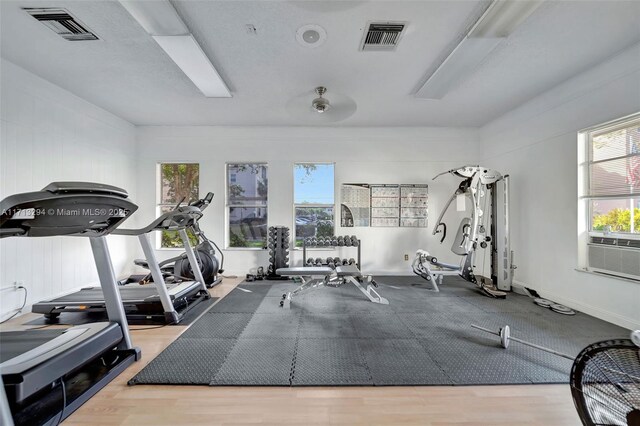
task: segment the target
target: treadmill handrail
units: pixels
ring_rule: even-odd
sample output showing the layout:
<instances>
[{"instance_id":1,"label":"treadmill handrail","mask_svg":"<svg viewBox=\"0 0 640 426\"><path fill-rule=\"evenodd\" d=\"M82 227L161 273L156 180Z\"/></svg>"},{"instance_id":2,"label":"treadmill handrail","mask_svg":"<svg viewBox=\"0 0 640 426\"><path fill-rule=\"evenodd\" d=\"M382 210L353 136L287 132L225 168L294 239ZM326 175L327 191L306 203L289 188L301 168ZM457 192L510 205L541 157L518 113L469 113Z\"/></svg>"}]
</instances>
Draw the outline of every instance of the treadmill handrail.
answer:
<instances>
[{"instance_id":1,"label":"treadmill handrail","mask_svg":"<svg viewBox=\"0 0 640 426\"><path fill-rule=\"evenodd\" d=\"M58 194L68 193L101 194L106 194L119 196L123 198L128 198L128 194L126 190L112 185L92 182L70 181L59 181L51 183L44 188L43 191L47 191Z\"/></svg>"},{"instance_id":2,"label":"treadmill handrail","mask_svg":"<svg viewBox=\"0 0 640 426\"><path fill-rule=\"evenodd\" d=\"M136 236L149 233L153 231L164 230L178 230L187 228L191 226L201 218L203 214L201 210L197 207L191 206L183 206L177 208L158 217L148 225L142 228L134 229L128 229L118 228L112 232L112 234Z\"/></svg>"}]
</instances>

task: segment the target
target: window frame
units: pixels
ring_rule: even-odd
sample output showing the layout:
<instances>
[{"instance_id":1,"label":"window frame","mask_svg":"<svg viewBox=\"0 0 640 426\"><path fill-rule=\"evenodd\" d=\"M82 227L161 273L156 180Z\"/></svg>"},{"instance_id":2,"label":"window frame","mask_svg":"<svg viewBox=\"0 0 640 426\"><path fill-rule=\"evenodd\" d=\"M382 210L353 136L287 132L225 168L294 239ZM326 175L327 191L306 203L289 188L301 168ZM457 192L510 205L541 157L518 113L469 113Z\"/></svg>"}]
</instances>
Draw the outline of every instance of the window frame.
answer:
<instances>
[{"instance_id":1,"label":"window frame","mask_svg":"<svg viewBox=\"0 0 640 426\"><path fill-rule=\"evenodd\" d=\"M156 164L156 199L155 210L156 218L163 214L162 209L164 207L175 207L175 203L170 204L162 203L162 165L167 164L179 164L198 165L198 197L200 197L200 173L201 171L199 162L189 161L175 161L158 161ZM159 231L159 233L154 233L155 239L155 249L161 251L184 251L184 247L162 247L162 233L166 231ZM188 204L191 200L186 200L182 205Z\"/></svg>"},{"instance_id":2,"label":"window frame","mask_svg":"<svg viewBox=\"0 0 640 426\"><path fill-rule=\"evenodd\" d=\"M292 230L292 250L302 250L303 248L296 245L297 240L296 229L296 208L332 208L333 210L334 236L336 233L337 224L336 219L336 162L325 162L303 161L300 162L294 162L292 169L292 179L293 183L292 188L293 201L292 218L293 223ZM296 166L305 164L322 165L333 165L333 192L334 204L329 204L310 203L300 204L296 203L295 198L296 172ZM307 248L307 250L326 250L335 251L338 247L328 246L326 247L315 247Z\"/></svg>"},{"instance_id":3,"label":"window frame","mask_svg":"<svg viewBox=\"0 0 640 426\"><path fill-rule=\"evenodd\" d=\"M579 165L583 174L583 188L578 199L587 205L583 208L586 213L586 232L589 237L594 236L640 240L640 229L635 232L612 232L593 230L593 200L624 200L628 201L633 199L640 198L638 195L630 194L626 197L610 196L589 196L592 182L590 170L590 165L622 158L628 158L628 155L601 160L593 161L593 138L603 134L610 133L630 126L635 122L640 120L640 113L636 113L611 121L584 129L578 132L579 136L583 139L584 147L584 157Z\"/></svg>"},{"instance_id":4,"label":"window frame","mask_svg":"<svg viewBox=\"0 0 640 426\"><path fill-rule=\"evenodd\" d=\"M267 226L268 228L269 218L269 182L268 173L269 167L268 162L264 161L230 161L225 163L224 172L225 194L225 250L238 251L265 251L266 247L231 247L230 244L231 240L230 233L231 228L230 223L230 208L263 208L266 210ZM236 165L257 165L265 167L267 172L267 199L265 205L254 205L244 204L242 205L230 204L229 191L230 176L229 167Z\"/></svg>"}]
</instances>

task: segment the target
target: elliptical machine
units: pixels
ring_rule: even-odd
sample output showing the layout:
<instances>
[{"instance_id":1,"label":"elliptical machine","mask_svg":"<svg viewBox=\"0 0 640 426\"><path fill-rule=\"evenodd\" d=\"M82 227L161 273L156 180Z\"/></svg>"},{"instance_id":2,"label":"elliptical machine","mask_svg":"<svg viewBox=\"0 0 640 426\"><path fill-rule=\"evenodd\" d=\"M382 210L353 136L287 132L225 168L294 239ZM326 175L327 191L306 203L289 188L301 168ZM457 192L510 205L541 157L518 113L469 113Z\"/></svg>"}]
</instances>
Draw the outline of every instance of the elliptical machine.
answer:
<instances>
[{"instance_id":1,"label":"elliptical machine","mask_svg":"<svg viewBox=\"0 0 640 426\"><path fill-rule=\"evenodd\" d=\"M462 257L460 265L456 265L442 262L425 250L417 250L412 266L413 272L433 284L432 291L439 291L438 281L441 285L444 276L458 275L467 281L476 284L485 295L495 298L505 298L511 286L515 267L512 263L512 253L510 249L509 224L509 176L480 166L465 166L438 174L433 180L444 174L450 173L463 179L442 210L433 230L433 235L442 234L440 244L446 239L447 225L443 222L443 218L453 201L461 197L471 199L471 215L462 219L451 248L452 252ZM483 260L481 268L476 265L476 256L479 248L491 253L489 275L483 274L486 267ZM502 192L498 191L498 183L502 188ZM482 275L477 271L482 270Z\"/></svg>"},{"instance_id":2,"label":"elliptical machine","mask_svg":"<svg viewBox=\"0 0 640 426\"><path fill-rule=\"evenodd\" d=\"M199 226L199 220L192 223L188 228L198 241L197 245L193 249L207 288L211 288L223 281L221 275L224 271L223 267L224 261L224 255L222 251L215 242L207 238ZM184 280L190 281L196 279L186 252L177 256L164 260L158 264L166 282L176 282ZM207 208L215 195L210 191L205 197L194 202L188 205L199 208L202 211ZM149 283L153 281L152 273L149 273L141 279L129 279L120 283L124 285L134 281L142 283ZM144 259L137 259L133 262L138 266L149 269L148 262ZM182 202L181 200L178 207Z\"/></svg>"}]
</instances>

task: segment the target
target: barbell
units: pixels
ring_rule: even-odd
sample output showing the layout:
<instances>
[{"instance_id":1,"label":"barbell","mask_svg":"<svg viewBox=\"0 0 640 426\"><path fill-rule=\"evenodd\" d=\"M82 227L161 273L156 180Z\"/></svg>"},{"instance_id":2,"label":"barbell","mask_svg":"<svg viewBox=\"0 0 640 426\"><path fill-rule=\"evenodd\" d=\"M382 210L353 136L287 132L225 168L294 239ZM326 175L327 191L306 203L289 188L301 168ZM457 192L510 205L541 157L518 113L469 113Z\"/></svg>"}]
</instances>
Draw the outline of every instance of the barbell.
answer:
<instances>
[{"instance_id":1,"label":"barbell","mask_svg":"<svg viewBox=\"0 0 640 426\"><path fill-rule=\"evenodd\" d=\"M549 348L542 346L517 338L510 335L510 327L506 325L500 328L497 332L471 323L471 327L492 334L496 335L500 337L500 342L502 347L506 349L508 348L511 341L512 341L537 349L562 357L572 361L576 358L571 356Z\"/></svg>"}]
</instances>

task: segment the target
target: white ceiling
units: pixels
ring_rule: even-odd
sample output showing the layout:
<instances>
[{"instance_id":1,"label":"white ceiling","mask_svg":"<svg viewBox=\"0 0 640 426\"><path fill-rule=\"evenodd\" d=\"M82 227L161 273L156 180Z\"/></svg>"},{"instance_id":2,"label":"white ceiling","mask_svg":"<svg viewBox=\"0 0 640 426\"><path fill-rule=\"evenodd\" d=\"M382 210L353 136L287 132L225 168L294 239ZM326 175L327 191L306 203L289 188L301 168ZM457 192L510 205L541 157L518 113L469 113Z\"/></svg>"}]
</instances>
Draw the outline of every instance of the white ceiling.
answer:
<instances>
[{"instance_id":1,"label":"white ceiling","mask_svg":"<svg viewBox=\"0 0 640 426\"><path fill-rule=\"evenodd\" d=\"M232 90L233 99L206 99L117 1L78 1L31 0L1 2L1 56L136 125L265 125L292 126L309 124L291 116L284 108L290 99L321 84L327 86L329 100L332 91L348 95L358 103L356 114L336 126L481 126L527 100L640 40L640 1L547 1L486 59L472 76L440 100L423 100L412 97L428 70L436 66L487 1L173 1L174 6ZM98 34L100 41L67 42L22 11L21 7L65 7ZM372 20L408 21L408 28L395 52L362 52L358 50L365 24ZM315 49L304 48L295 41L296 28L311 23L325 27L328 36L324 45ZM245 24L254 24L258 35L247 34Z\"/></svg>"}]
</instances>

